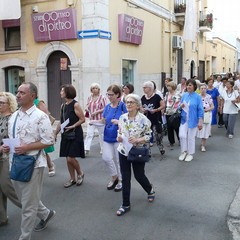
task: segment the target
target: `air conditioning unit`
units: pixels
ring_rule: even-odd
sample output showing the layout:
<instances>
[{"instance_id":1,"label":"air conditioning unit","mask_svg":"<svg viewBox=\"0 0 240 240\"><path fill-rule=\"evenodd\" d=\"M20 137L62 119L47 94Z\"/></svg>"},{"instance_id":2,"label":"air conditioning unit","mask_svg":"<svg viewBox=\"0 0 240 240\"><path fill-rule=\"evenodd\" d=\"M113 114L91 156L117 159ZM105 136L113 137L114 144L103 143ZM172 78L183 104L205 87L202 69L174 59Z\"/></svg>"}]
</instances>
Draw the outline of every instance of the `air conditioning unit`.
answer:
<instances>
[{"instance_id":1,"label":"air conditioning unit","mask_svg":"<svg viewBox=\"0 0 240 240\"><path fill-rule=\"evenodd\" d=\"M183 43L184 45L183 40L182 36L173 36L172 39L172 45L173 49L183 49Z\"/></svg>"}]
</instances>

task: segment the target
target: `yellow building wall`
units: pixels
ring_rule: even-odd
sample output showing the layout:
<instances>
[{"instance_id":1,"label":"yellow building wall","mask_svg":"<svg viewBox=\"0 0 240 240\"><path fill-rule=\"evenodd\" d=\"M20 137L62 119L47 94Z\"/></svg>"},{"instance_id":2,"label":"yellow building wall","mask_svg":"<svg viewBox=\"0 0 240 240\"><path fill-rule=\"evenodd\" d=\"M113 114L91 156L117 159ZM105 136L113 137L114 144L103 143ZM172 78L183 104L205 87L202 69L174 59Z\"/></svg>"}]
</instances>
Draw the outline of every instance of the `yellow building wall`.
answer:
<instances>
[{"instance_id":1,"label":"yellow building wall","mask_svg":"<svg viewBox=\"0 0 240 240\"><path fill-rule=\"evenodd\" d=\"M118 1L116 2L110 1L110 30L112 33L112 38L110 46L110 70L111 74L119 74L121 71L121 59L128 59L137 60L139 74L149 74L160 73L165 71L169 72L169 55L170 57L169 50L170 39L168 35L164 34L164 26L168 24L165 20L139 8L129 7L125 1ZM124 13L137 18L144 20L144 25L143 36L141 45L136 45L127 43L123 43L118 41L118 14L122 14L120 13Z\"/></svg>"},{"instance_id":2,"label":"yellow building wall","mask_svg":"<svg viewBox=\"0 0 240 240\"><path fill-rule=\"evenodd\" d=\"M68 7L67 1L40 1L36 3L30 3L30 1L23 1L22 8L22 16L24 16L24 20L21 24L21 28L23 28L25 36L24 36L26 43L26 49L22 51L15 52L9 52L5 55L11 54L11 58L20 58L24 60L31 60L32 67L36 67L36 65L39 54L44 46L50 42L35 42L33 33L31 17L32 11L32 6L37 5L39 12L44 12L56 10L60 10L64 9ZM77 39L75 40L62 40L62 42L68 44L74 53L79 57L81 56L81 41ZM81 29L81 10L80 5L76 8L77 12L77 29ZM1 60L1 55L0 58Z\"/></svg>"}]
</instances>

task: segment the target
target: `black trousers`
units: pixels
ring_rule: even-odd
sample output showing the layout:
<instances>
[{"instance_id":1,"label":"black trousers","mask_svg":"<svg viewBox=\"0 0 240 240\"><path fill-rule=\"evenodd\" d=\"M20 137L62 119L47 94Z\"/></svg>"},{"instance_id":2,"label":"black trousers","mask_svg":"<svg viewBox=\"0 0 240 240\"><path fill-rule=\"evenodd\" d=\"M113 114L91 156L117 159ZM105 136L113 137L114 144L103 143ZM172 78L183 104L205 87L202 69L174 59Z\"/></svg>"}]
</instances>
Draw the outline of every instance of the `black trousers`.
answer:
<instances>
[{"instance_id":1,"label":"black trousers","mask_svg":"<svg viewBox=\"0 0 240 240\"><path fill-rule=\"evenodd\" d=\"M123 201L122 205L125 206L130 206L130 201L131 181L131 166L132 164L133 171L135 178L142 187L147 193L148 194L150 194L152 187L148 179L145 175L145 163L134 163L127 160L127 157L119 153L120 171L121 169L122 179L122 197Z\"/></svg>"},{"instance_id":2,"label":"black trousers","mask_svg":"<svg viewBox=\"0 0 240 240\"><path fill-rule=\"evenodd\" d=\"M170 144L174 144L175 143L175 139L174 132L176 132L176 136L177 136L179 142L179 127L173 126L170 124L169 119L171 115L166 115L167 124L168 138Z\"/></svg>"}]
</instances>

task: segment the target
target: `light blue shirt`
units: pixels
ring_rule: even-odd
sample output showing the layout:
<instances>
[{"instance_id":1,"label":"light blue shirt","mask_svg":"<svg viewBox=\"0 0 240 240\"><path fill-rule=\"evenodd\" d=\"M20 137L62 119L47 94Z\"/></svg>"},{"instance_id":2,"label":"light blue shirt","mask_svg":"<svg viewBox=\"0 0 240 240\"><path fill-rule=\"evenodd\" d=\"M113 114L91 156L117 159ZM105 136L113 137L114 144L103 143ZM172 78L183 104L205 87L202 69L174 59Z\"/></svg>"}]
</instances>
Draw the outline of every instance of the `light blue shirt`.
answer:
<instances>
[{"instance_id":1,"label":"light blue shirt","mask_svg":"<svg viewBox=\"0 0 240 240\"><path fill-rule=\"evenodd\" d=\"M200 95L195 92L191 93L186 92L186 93L183 94L180 104L181 104L184 102L185 102L189 105L188 122L188 128L193 128L197 127L199 119L202 118L203 118L204 112L203 108L202 99ZM187 117L186 112L182 110L181 115L181 124L184 124L186 121Z\"/></svg>"}]
</instances>

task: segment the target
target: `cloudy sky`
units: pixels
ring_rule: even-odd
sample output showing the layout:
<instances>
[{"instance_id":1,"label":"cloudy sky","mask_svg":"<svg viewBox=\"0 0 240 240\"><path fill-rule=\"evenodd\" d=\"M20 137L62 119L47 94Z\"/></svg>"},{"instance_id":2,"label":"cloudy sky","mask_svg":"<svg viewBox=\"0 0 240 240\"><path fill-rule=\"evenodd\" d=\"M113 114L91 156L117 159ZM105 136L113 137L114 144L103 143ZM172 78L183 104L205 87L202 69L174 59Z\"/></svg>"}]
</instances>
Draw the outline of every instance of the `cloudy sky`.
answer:
<instances>
[{"instance_id":1,"label":"cloudy sky","mask_svg":"<svg viewBox=\"0 0 240 240\"><path fill-rule=\"evenodd\" d=\"M216 36L222 38L227 41L234 45L236 41L236 37L240 37L240 11L239 13L240 1L238 0L229 0L225 1L215 0L208 0L208 10L213 13L214 20L213 25L214 26L212 32L213 36Z\"/></svg>"}]
</instances>

